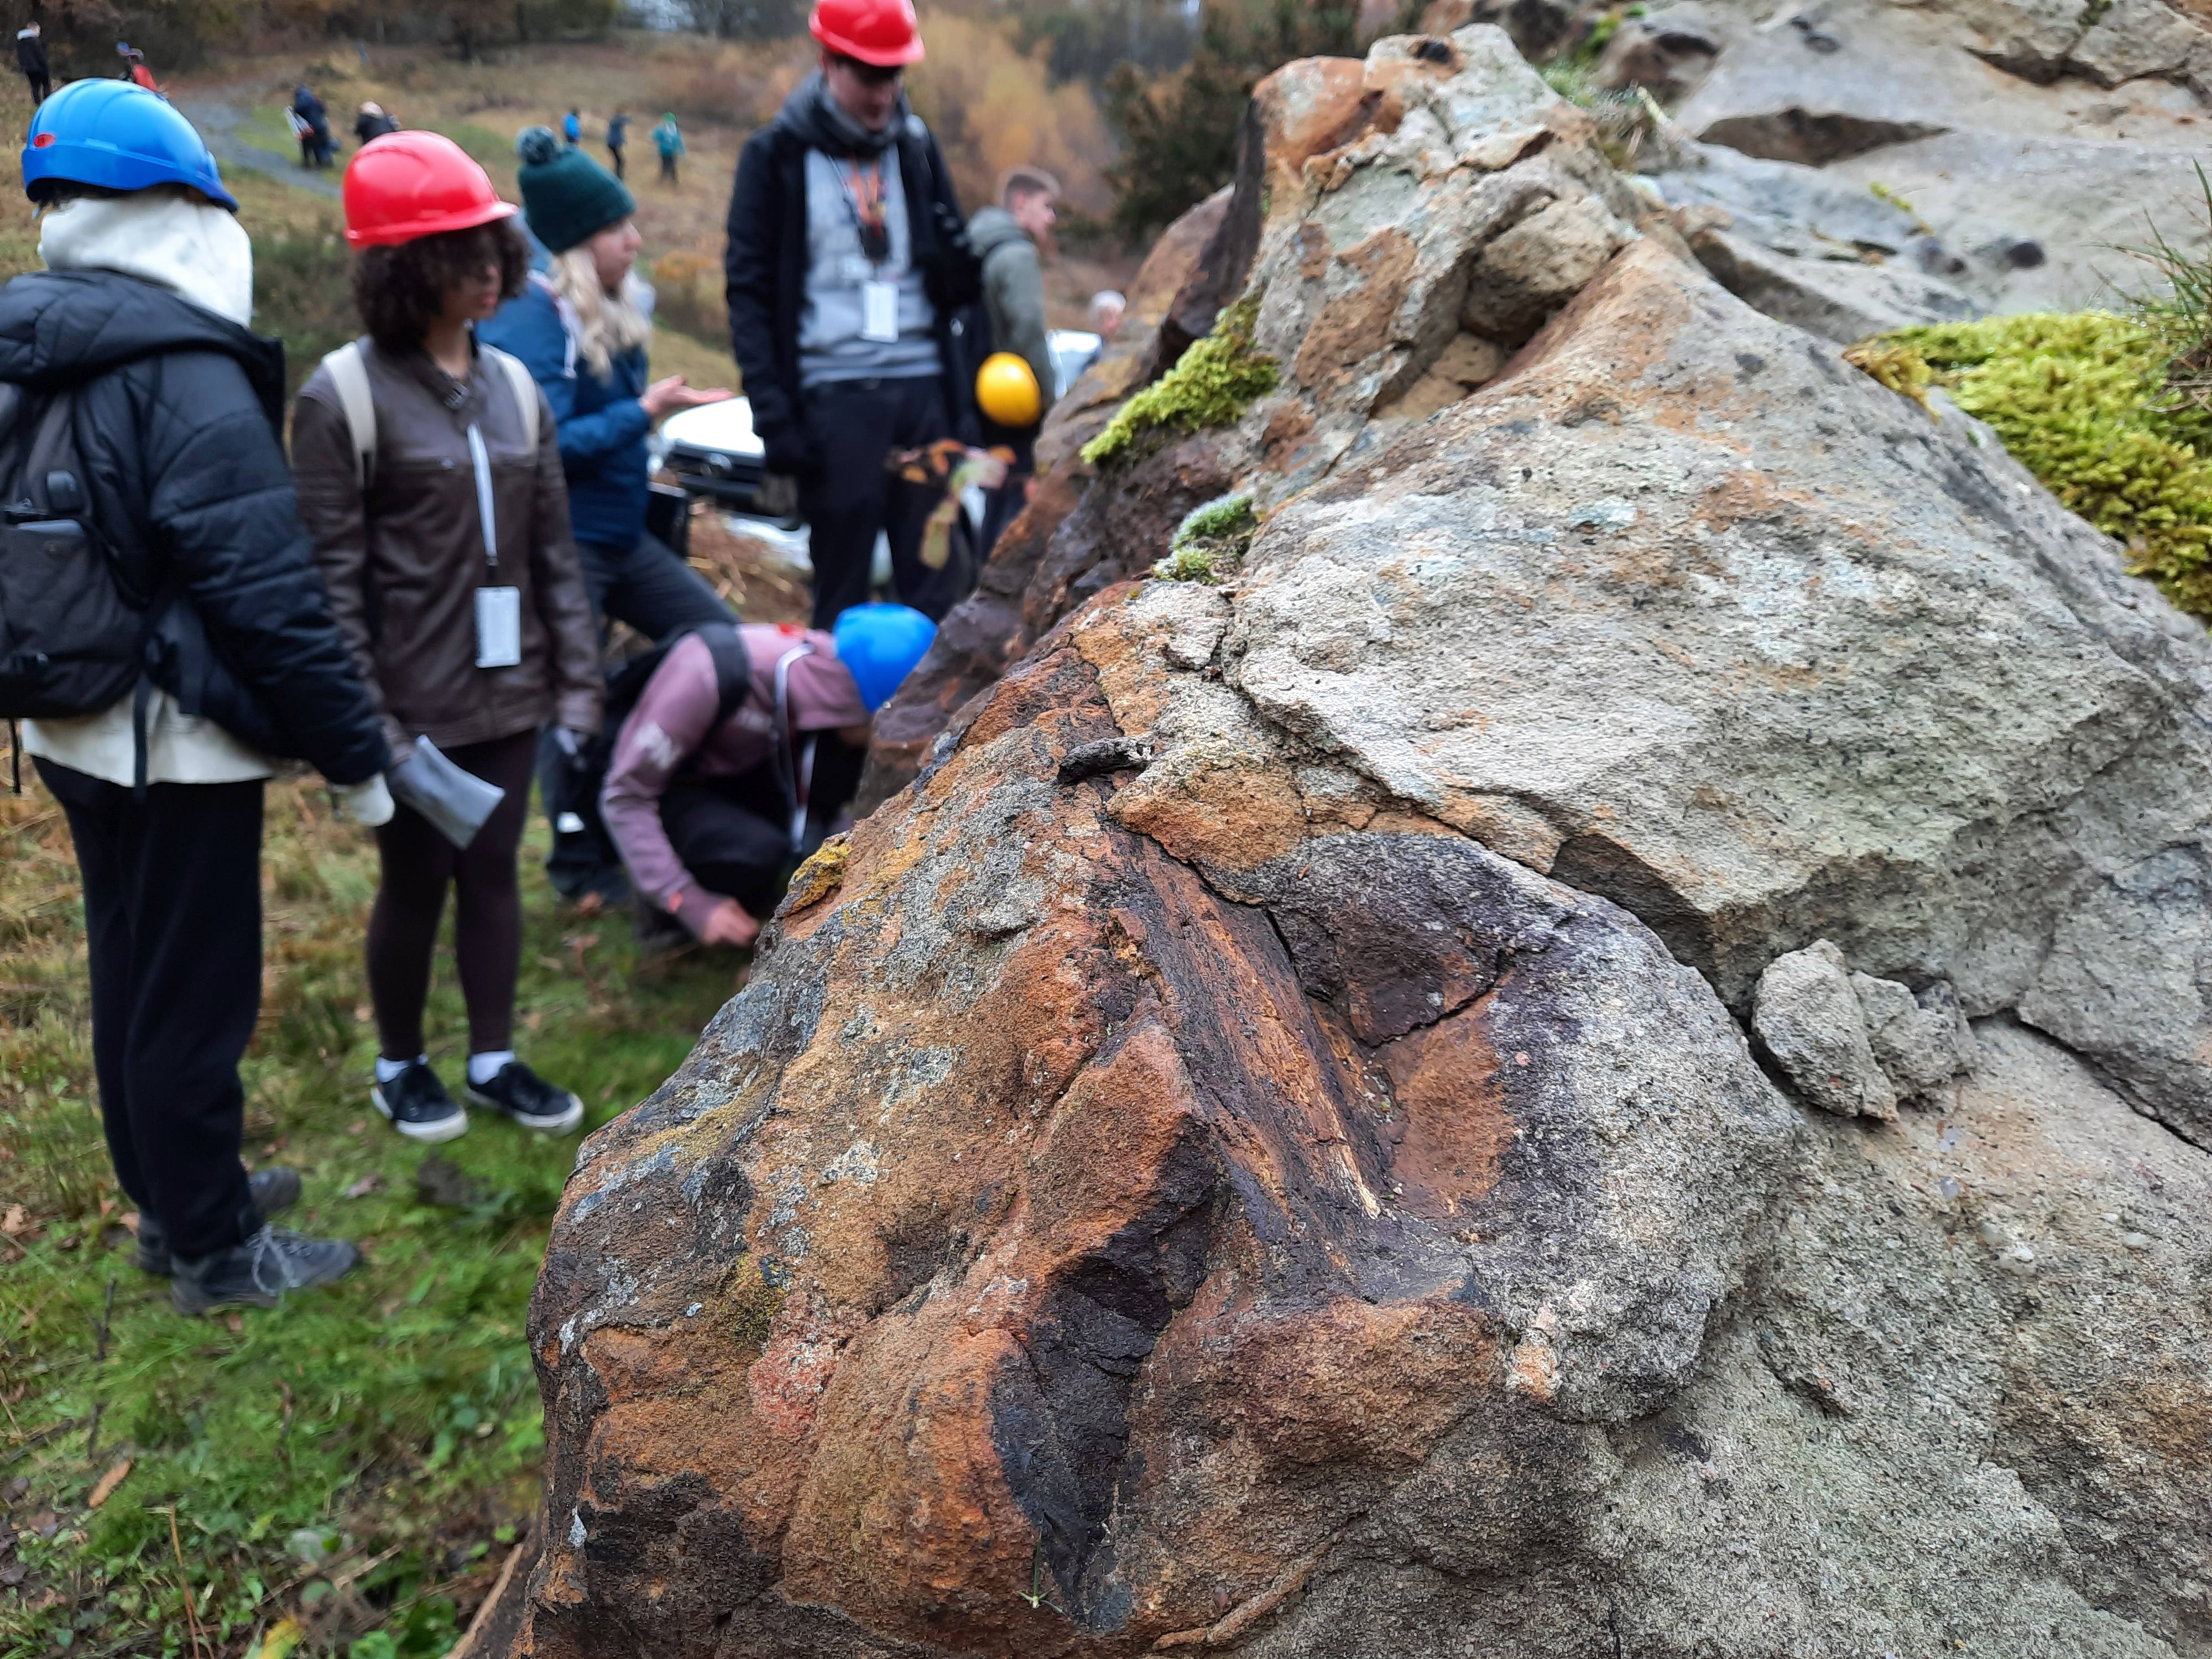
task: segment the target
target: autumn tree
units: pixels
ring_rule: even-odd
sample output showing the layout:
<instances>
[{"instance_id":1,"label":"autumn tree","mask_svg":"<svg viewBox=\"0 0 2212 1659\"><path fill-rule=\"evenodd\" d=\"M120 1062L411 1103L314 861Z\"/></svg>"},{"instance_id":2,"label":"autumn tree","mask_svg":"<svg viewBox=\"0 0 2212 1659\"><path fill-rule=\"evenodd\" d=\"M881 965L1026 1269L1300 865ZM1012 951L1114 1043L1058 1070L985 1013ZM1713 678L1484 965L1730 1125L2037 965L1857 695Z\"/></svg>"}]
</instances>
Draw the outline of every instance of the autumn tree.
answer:
<instances>
[{"instance_id":1,"label":"autumn tree","mask_svg":"<svg viewBox=\"0 0 2212 1659\"><path fill-rule=\"evenodd\" d=\"M1231 179L1235 167L1237 131L1253 87L1287 61L1310 56L1355 54L1358 9L1352 0L1269 0L1242 8L1232 0L1206 0L1197 46L1184 72L1154 85L1132 64L1123 64L1108 81L1108 114L1126 141L1122 155L1107 173L1115 195L1111 223L1124 240L1137 243Z\"/></svg>"}]
</instances>

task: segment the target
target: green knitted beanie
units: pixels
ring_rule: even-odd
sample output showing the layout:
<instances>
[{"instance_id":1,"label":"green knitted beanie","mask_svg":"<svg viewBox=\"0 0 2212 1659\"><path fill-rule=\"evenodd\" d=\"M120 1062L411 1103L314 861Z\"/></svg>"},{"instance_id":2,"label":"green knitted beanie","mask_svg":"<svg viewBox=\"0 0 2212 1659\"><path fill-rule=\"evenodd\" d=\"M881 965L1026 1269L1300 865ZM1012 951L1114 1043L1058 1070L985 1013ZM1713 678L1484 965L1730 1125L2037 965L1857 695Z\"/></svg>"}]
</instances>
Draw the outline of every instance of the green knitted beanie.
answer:
<instances>
[{"instance_id":1,"label":"green knitted beanie","mask_svg":"<svg viewBox=\"0 0 2212 1659\"><path fill-rule=\"evenodd\" d=\"M562 145L548 128L538 126L526 129L517 140L520 161L517 179L530 229L551 252L558 255L634 213L636 203L626 187L580 149Z\"/></svg>"}]
</instances>

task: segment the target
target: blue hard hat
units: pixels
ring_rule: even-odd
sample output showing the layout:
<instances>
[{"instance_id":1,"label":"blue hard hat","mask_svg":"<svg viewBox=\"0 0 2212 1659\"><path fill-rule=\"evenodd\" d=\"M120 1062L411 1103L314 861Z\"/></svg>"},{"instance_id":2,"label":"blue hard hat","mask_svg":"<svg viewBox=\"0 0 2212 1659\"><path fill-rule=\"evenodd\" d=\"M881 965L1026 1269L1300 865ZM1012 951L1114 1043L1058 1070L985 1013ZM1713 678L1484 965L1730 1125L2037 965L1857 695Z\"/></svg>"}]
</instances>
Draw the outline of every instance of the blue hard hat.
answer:
<instances>
[{"instance_id":1,"label":"blue hard hat","mask_svg":"<svg viewBox=\"0 0 2212 1659\"><path fill-rule=\"evenodd\" d=\"M66 180L128 193L166 184L190 185L234 213L239 204L224 186L215 160L193 125L161 97L132 83L112 79L87 79L67 84L48 97L35 112L21 162L27 195L40 201L44 185Z\"/></svg>"},{"instance_id":2,"label":"blue hard hat","mask_svg":"<svg viewBox=\"0 0 2212 1659\"><path fill-rule=\"evenodd\" d=\"M927 651L937 633L937 625L918 611L902 605L872 603L849 608L838 616L833 629L838 654L856 683L863 702L872 714L885 703Z\"/></svg>"}]
</instances>

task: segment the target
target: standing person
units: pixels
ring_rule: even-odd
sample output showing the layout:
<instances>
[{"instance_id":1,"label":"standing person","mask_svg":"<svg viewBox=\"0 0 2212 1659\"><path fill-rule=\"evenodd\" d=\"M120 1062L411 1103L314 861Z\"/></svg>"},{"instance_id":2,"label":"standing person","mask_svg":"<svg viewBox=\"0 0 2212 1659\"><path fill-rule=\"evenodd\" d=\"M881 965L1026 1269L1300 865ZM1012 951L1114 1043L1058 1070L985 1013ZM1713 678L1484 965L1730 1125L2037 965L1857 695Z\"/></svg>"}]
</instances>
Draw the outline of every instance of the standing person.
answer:
<instances>
[{"instance_id":1,"label":"standing person","mask_svg":"<svg viewBox=\"0 0 2212 1659\"><path fill-rule=\"evenodd\" d=\"M395 753L425 738L459 767L505 793L467 847L458 850L426 817L404 804L378 835L382 878L368 931L368 975L380 1046L372 1101L400 1133L422 1142L453 1139L468 1122L428 1060L422 1018L447 889L457 890L455 949L469 1027L467 1097L537 1131L567 1133L582 1120L581 1103L538 1077L511 1049L522 927L516 861L538 729L550 721L580 735L595 730L601 696L595 635L569 530L556 434L543 398L519 363L476 342L473 328L523 287L527 247L483 170L447 137L404 131L365 147L344 177L347 238L356 251L352 291L368 338L331 355L301 392L294 416L301 503L330 588L331 607L378 700Z\"/></svg>"},{"instance_id":2,"label":"standing person","mask_svg":"<svg viewBox=\"0 0 2212 1659\"><path fill-rule=\"evenodd\" d=\"M1098 334L1103 343L1110 343L1117 333L1124 316L1127 304L1125 296L1117 290L1103 289L1094 295L1090 303L1089 312L1093 331Z\"/></svg>"},{"instance_id":3,"label":"standing person","mask_svg":"<svg viewBox=\"0 0 2212 1659\"><path fill-rule=\"evenodd\" d=\"M1048 345L1040 253L1049 243L1060 187L1052 175L1036 167L1019 167L1008 170L1000 181L1000 204L981 209L969 224L969 240L981 266L983 296L994 352L1012 352L1028 364L1037 387L1037 418L1010 428L988 424L983 434L987 443L1011 447L1014 457L1002 483L988 491L976 556L986 558L1000 534L1026 502L1034 472L1034 444L1054 392L1055 369Z\"/></svg>"},{"instance_id":4,"label":"standing person","mask_svg":"<svg viewBox=\"0 0 2212 1659\"><path fill-rule=\"evenodd\" d=\"M49 64L40 24L34 21L20 31L16 38L16 49L20 69L27 81L34 107L44 101L51 89Z\"/></svg>"},{"instance_id":5,"label":"standing person","mask_svg":"<svg viewBox=\"0 0 2212 1659\"><path fill-rule=\"evenodd\" d=\"M930 568L919 557L925 525L942 491L888 474L886 457L945 438L952 430L947 398L955 373L951 319L956 308L978 296L978 270L938 143L908 106L900 85L902 67L924 55L909 0L818 0L809 28L821 46L818 69L793 91L773 121L744 145L729 212L726 264L732 344L769 471L797 479L802 514L810 526L816 627L829 628L841 611L866 600L877 535L887 535L898 598L936 620L960 597L963 571Z\"/></svg>"},{"instance_id":6,"label":"standing person","mask_svg":"<svg viewBox=\"0 0 2212 1659\"><path fill-rule=\"evenodd\" d=\"M43 273L19 276L0 293L0 372L27 421L74 406L74 462L53 453L17 481L49 519L89 516L94 566L54 567L78 629L100 586L171 599L143 611L125 604L119 678L82 700L92 713L26 721L22 741L68 819L82 874L92 994L92 1044L106 1137L119 1184L139 1212L138 1265L173 1277L172 1301L181 1313L277 1303L283 1291L337 1279L358 1259L351 1244L294 1235L264 1220L299 1195L295 1171L242 1166L244 1092L237 1065L258 1022L262 975L259 850L264 784L280 756L305 758L331 781L355 817L374 824L392 810L381 776L391 758L368 692L335 623L301 522L282 447L284 383L282 345L251 334L252 248L213 160L189 122L155 95L112 80L66 85L34 116L21 162L27 195L39 205ZM58 633L40 641L64 674L82 669Z\"/></svg>"},{"instance_id":7,"label":"standing person","mask_svg":"<svg viewBox=\"0 0 2212 1659\"><path fill-rule=\"evenodd\" d=\"M646 442L653 423L665 413L728 399L726 389L690 389L681 374L648 383L652 292L633 269L640 244L630 191L580 149L562 148L547 128L532 127L520 135L518 183L529 228L546 255L524 288L479 330L479 338L520 359L543 390L557 428L573 531L595 618L618 619L655 642L687 626L731 620L730 611L704 578L647 530L650 466ZM572 898L594 890L611 900L624 897L626 886L612 850L590 825L589 801L574 799L575 757L562 752L557 729L548 731L539 748L539 789L556 836L547 870L556 889Z\"/></svg>"},{"instance_id":8,"label":"standing person","mask_svg":"<svg viewBox=\"0 0 2212 1659\"><path fill-rule=\"evenodd\" d=\"M626 155L627 137L631 117L618 108L610 118L606 130L605 144L611 156L613 175L618 180L626 179Z\"/></svg>"},{"instance_id":9,"label":"standing person","mask_svg":"<svg viewBox=\"0 0 2212 1659\"><path fill-rule=\"evenodd\" d=\"M909 607L870 604L843 612L834 635L770 624L706 628L678 640L653 667L617 736L600 800L606 823L644 904L707 945L750 945L776 902L786 871L834 827L853 794L874 714L929 648L936 625Z\"/></svg>"},{"instance_id":10,"label":"standing person","mask_svg":"<svg viewBox=\"0 0 2212 1659\"><path fill-rule=\"evenodd\" d=\"M308 137L305 142L317 167L327 167L331 161L333 150L326 108L322 100L306 84L296 87L291 107L293 114L307 126Z\"/></svg>"},{"instance_id":11,"label":"standing person","mask_svg":"<svg viewBox=\"0 0 2212 1659\"><path fill-rule=\"evenodd\" d=\"M360 106L354 128L358 143L364 145L375 138L400 130L399 123L376 102L366 101Z\"/></svg>"},{"instance_id":12,"label":"standing person","mask_svg":"<svg viewBox=\"0 0 2212 1659\"><path fill-rule=\"evenodd\" d=\"M581 125L580 111L573 107L562 119L562 136L567 145L573 148L580 144L582 129Z\"/></svg>"},{"instance_id":13,"label":"standing person","mask_svg":"<svg viewBox=\"0 0 2212 1659\"><path fill-rule=\"evenodd\" d=\"M686 144L673 112L668 111L653 130L652 137L659 159L659 178L661 182L680 188L678 175L679 161L686 149Z\"/></svg>"}]
</instances>

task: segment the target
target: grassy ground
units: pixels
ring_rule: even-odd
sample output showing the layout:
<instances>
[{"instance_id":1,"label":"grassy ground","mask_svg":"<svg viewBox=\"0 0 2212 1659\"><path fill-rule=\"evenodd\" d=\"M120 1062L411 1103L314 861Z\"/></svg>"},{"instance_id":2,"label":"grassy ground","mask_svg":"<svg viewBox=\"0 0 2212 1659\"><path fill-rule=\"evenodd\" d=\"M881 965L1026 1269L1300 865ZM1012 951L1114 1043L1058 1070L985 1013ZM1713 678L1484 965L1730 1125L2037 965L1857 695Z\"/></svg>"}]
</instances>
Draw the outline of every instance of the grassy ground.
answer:
<instances>
[{"instance_id":1,"label":"grassy ground","mask_svg":"<svg viewBox=\"0 0 2212 1659\"><path fill-rule=\"evenodd\" d=\"M358 1241L367 1264L346 1282L273 1313L187 1323L130 1263L133 1217L108 1168L95 1108L79 896L65 823L27 769L24 796L0 795L0 1659L52 1653L281 1655L383 1659L444 1653L533 1510L543 1435L522 1324L545 1232L576 1142L541 1140L489 1118L432 1156L393 1136L367 1102L371 1036L358 951L376 874L374 844L309 782L271 787L264 870L267 956L263 1018L246 1064L248 1160L301 1168L307 1194L293 1224ZM583 1094L595 1126L635 1102L668 1074L737 982L741 961L725 953L639 961L625 916L578 914L544 884L537 842L526 850L521 1050L543 1073ZM235 167L228 173L256 242L261 328L287 336L298 373L354 331L329 203ZM702 520L699 551L749 617L781 621L804 605L797 586ZM11 171L29 112L16 82L0 87L0 276L34 265L36 230ZM456 1083L465 1033L449 966L442 964L431 1012L434 1058ZM733 380L726 354L673 333L656 343L656 364L713 384Z\"/></svg>"}]
</instances>

